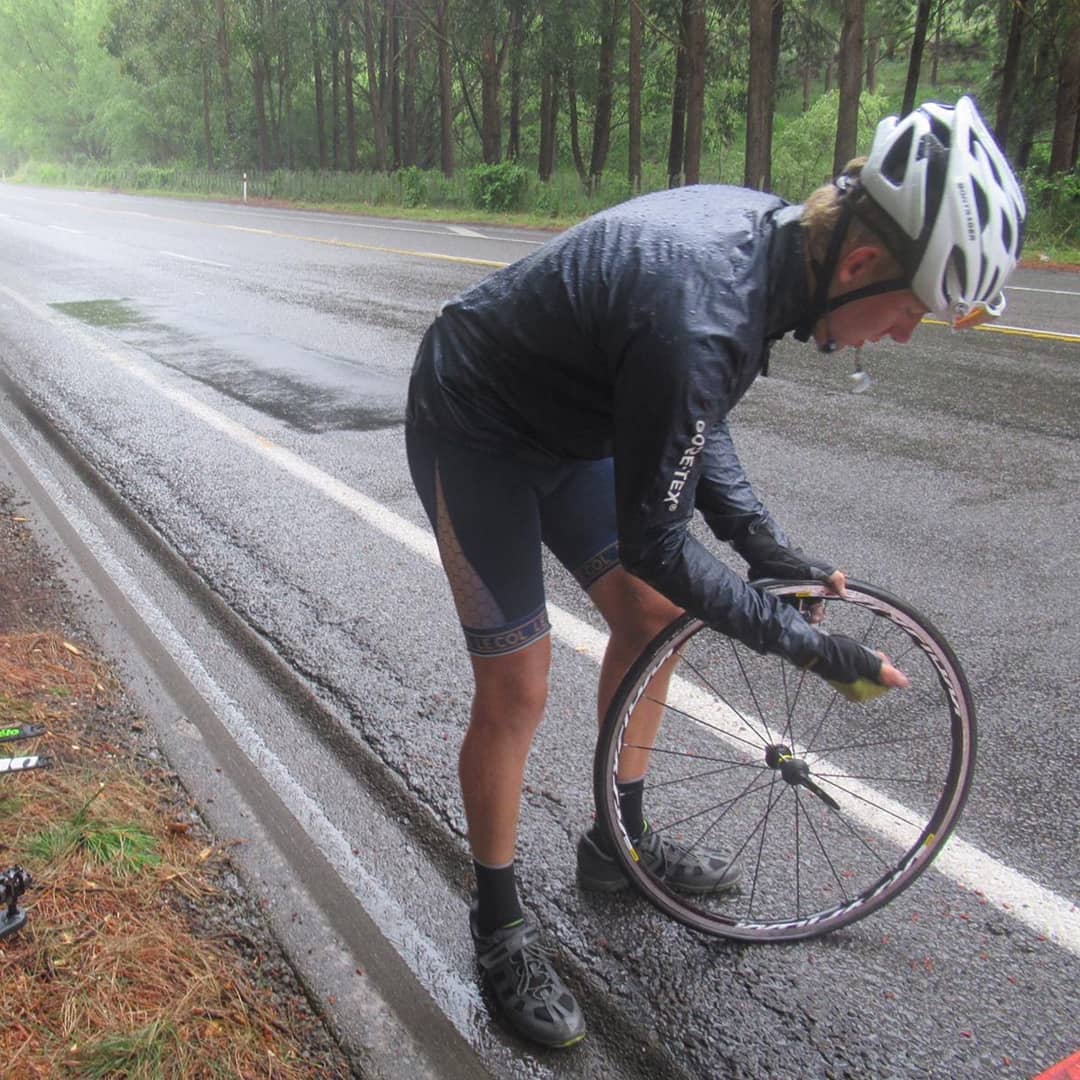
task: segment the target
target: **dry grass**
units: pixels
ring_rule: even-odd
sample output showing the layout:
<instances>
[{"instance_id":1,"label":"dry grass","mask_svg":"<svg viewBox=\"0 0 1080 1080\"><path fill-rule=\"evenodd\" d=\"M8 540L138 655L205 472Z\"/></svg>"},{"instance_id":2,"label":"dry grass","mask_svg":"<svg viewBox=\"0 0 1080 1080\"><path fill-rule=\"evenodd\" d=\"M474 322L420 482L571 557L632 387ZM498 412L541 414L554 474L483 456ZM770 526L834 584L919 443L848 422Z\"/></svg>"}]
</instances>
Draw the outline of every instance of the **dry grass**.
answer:
<instances>
[{"instance_id":1,"label":"dry grass","mask_svg":"<svg viewBox=\"0 0 1080 1080\"><path fill-rule=\"evenodd\" d=\"M24 928L0 942L0 986L3 990L3 1016L0 1025L0 1077L274 1077L347 1076L341 1065L313 1064L301 1052L311 1021L290 1014L287 1004L245 974L243 964L224 942L194 933L178 899L197 902L212 895L222 852L198 838L187 815L177 811L175 789L152 771L141 773L127 753L80 723L100 705L112 700L114 685L105 669L55 634L0 635L0 724L40 722L49 732L34 744L19 743L16 754L46 753L57 762L53 769L0 778L0 869L19 863L33 875L36 886L19 901L29 917Z\"/></svg>"}]
</instances>

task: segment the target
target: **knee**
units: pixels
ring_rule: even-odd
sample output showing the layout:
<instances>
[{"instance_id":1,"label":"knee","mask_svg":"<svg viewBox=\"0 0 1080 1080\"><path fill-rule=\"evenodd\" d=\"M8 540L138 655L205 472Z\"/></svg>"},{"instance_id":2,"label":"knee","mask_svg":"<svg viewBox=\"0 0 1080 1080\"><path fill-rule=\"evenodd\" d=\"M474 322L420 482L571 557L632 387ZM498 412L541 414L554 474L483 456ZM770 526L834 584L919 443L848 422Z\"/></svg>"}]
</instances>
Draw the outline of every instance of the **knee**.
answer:
<instances>
[{"instance_id":1,"label":"knee","mask_svg":"<svg viewBox=\"0 0 1080 1080\"><path fill-rule=\"evenodd\" d=\"M649 594L638 596L635 603L624 607L619 617L610 624L611 638L621 647L639 653L663 630L683 614L682 609L654 591L649 590Z\"/></svg>"},{"instance_id":2,"label":"knee","mask_svg":"<svg viewBox=\"0 0 1080 1080\"><path fill-rule=\"evenodd\" d=\"M477 681L470 721L470 732L475 735L486 733L504 737L510 735L530 738L540 724L546 704L548 688L545 674L508 671L495 678L486 678Z\"/></svg>"}]
</instances>

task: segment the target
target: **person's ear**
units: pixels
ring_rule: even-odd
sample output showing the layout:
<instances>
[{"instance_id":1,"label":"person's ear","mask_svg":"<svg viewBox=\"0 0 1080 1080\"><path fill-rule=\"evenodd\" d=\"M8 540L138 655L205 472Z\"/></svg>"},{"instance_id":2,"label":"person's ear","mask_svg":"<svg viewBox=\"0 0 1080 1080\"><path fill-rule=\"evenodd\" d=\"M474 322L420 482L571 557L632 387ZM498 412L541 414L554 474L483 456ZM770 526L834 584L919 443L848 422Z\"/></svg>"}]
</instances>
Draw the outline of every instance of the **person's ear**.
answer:
<instances>
[{"instance_id":1,"label":"person's ear","mask_svg":"<svg viewBox=\"0 0 1080 1080\"><path fill-rule=\"evenodd\" d=\"M882 253L880 249L872 245L861 245L852 249L842 257L837 267L834 278L840 286L848 286L864 282L871 276Z\"/></svg>"}]
</instances>

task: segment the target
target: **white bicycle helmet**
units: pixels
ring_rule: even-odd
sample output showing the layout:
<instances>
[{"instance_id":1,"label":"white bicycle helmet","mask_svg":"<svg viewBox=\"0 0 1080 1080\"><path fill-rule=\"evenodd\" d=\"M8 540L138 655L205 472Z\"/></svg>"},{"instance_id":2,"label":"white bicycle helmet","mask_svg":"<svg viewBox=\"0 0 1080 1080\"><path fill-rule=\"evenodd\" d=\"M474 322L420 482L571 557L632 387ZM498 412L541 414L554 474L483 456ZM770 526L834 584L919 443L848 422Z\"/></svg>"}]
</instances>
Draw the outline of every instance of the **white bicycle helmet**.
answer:
<instances>
[{"instance_id":1,"label":"white bicycle helmet","mask_svg":"<svg viewBox=\"0 0 1080 1080\"><path fill-rule=\"evenodd\" d=\"M907 272L912 290L931 311L959 329L1001 314L1005 306L1003 284L1017 264L1022 246L1026 207L1020 186L971 99L965 96L954 107L928 102L901 119L889 116L878 125L868 159L861 172L860 182L864 191L898 227L903 250L893 251Z\"/></svg>"}]
</instances>

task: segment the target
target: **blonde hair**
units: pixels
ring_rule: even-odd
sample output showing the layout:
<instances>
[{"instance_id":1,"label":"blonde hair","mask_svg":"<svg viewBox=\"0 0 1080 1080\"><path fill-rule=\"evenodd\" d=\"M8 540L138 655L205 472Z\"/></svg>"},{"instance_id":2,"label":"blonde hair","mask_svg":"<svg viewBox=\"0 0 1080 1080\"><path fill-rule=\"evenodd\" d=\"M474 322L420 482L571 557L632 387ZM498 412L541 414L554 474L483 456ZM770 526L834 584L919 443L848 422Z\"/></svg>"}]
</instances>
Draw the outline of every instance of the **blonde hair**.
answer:
<instances>
[{"instance_id":1,"label":"blonde hair","mask_svg":"<svg viewBox=\"0 0 1080 1080\"><path fill-rule=\"evenodd\" d=\"M839 255L841 259L854 248L867 245L878 248L884 255L876 267L874 277L881 280L903 276L904 270L900 262L893 254L885 238L895 234L896 226L872 200L860 190L849 196L834 181L817 188L804 202L801 221L806 231L806 248L810 273L814 274L814 267L823 265L826 259L831 238L840 221L843 197L852 197L856 199L854 214L850 217L845 237ZM849 161L840 177L857 182L867 158L859 157Z\"/></svg>"}]
</instances>

